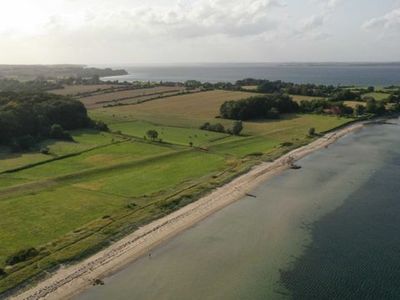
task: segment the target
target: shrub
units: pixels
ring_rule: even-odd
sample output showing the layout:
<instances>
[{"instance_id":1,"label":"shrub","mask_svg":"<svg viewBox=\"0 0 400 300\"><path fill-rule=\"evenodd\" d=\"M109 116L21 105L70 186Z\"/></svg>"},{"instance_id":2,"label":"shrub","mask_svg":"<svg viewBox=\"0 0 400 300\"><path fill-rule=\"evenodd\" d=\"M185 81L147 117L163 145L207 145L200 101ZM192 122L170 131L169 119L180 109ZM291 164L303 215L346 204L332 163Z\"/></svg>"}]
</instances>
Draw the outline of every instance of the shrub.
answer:
<instances>
[{"instance_id":1,"label":"shrub","mask_svg":"<svg viewBox=\"0 0 400 300\"><path fill-rule=\"evenodd\" d=\"M49 154L50 150L48 147L43 147L40 149L40 153L47 155Z\"/></svg>"},{"instance_id":2,"label":"shrub","mask_svg":"<svg viewBox=\"0 0 400 300\"><path fill-rule=\"evenodd\" d=\"M61 125L57 124L53 124L50 129L50 137L54 139L58 139L71 141L73 140L71 135L68 132L64 131L63 127Z\"/></svg>"},{"instance_id":3,"label":"shrub","mask_svg":"<svg viewBox=\"0 0 400 300\"><path fill-rule=\"evenodd\" d=\"M309 128L308 133L309 136L313 136L317 133L316 132L315 128L311 127L313 128Z\"/></svg>"},{"instance_id":4,"label":"shrub","mask_svg":"<svg viewBox=\"0 0 400 300\"><path fill-rule=\"evenodd\" d=\"M20 262L26 261L38 255L40 253L36 249L32 247L33 248L24 249L10 256L6 259L6 264L9 265L14 265Z\"/></svg>"},{"instance_id":5,"label":"shrub","mask_svg":"<svg viewBox=\"0 0 400 300\"><path fill-rule=\"evenodd\" d=\"M102 121L94 121L92 122L92 126L95 130L96 129L100 131L109 132L109 129L107 124Z\"/></svg>"},{"instance_id":6,"label":"shrub","mask_svg":"<svg viewBox=\"0 0 400 300\"><path fill-rule=\"evenodd\" d=\"M243 130L243 126L242 121L235 121L234 123L231 131L233 135L240 135L241 131Z\"/></svg>"},{"instance_id":7,"label":"shrub","mask_svg":"<svg viewBox=\"0 0 400 300\"><path fill-rule=\"evenodd\" d=\"M135 209L137 206L137 204L133 202L132 202L128 204L127 207L127 208L131 209Z\"/></svg>"},{"instance_id":8,"label":"shrub","mask_svg":"<svg viewBox=\"0 0 400 300\"><path fill-rule=\"evenodd\" d=\"M226 132L224 127L221 123L211 124L207 122L200 126L201 131L202 130L204 130L218 132L224 133Z\"/></svg>"}]
</instances>

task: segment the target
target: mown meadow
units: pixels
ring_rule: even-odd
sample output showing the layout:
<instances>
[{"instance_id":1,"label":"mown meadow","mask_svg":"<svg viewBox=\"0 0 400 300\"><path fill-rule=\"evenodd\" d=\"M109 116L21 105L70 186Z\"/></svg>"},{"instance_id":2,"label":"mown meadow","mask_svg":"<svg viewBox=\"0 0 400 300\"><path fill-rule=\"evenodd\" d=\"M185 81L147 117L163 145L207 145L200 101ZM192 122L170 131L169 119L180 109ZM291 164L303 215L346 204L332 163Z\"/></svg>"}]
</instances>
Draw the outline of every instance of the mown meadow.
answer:
<instances>
[{"instance_id":1,"label":"mown meadow","mask_svg":"<svg viewBox=\"0 0 400 300\"><path fill-rule=\"evenodd\" d=\"M350 118L311 114L287 114L276 120L243 121L244 129L239 137L224 133L199 130L200 125L206 122L219 122L228 128L234 121L217 118L221 104L228 100L239 100L254 95L250 92L214 90L157 99L139 104L96 108L88 111L91 118L108 123L110 132L102 132L91 129L71 131L72 141L45 140L40 142L50 150L48 154L33 152L12 153L6 148L0 148L0 210L2 214L0 221L0 267L7 275L0 275L0 294L22 283L29 283L43 275L44 270L85 257L144 224L149 222L195 200L214 188L222 185L262 161L269 161L316 138L308 136L308 131L312 126L319 134L354 120ZM9 259L30 248L37 249L35 255L21 259L19 263L8 264ZM156 140L149 139L145 133L155 129L159 134Z\"/></svg>"}]
</instances>

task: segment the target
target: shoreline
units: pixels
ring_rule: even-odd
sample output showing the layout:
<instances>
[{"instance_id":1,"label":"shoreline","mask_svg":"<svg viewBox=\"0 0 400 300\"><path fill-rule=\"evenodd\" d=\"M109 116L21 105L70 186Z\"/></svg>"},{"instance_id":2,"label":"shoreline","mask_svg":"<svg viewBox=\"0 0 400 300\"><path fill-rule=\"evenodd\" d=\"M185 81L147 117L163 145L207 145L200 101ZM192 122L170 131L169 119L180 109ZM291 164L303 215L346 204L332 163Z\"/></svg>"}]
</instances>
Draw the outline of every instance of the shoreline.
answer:
<instances>
[{"instance_id":1,"label":"shoreline","mask_svg":"<svg viewBox=\"0 0 400 300\"><path fill-rule=\"evenodd\" d=\"M10 299L60 299L69 298L81 292L92 285L94 281L108 276L116 272L145 254L159 244L191 227L203 219L234 202L243 198L253 189L263 182L289 168L291 163L300 159L335 142L342 137L364 127L365 122L357 122L331 132L304 146L294 150L269 163L264 162L254 167L248 172L236 178L223 186L216 189L205 196L170 214L144 226L103 250L84 260L75 264L60 268L52 275L32 288L22 292Z\"/></svg>"}]
</instances>

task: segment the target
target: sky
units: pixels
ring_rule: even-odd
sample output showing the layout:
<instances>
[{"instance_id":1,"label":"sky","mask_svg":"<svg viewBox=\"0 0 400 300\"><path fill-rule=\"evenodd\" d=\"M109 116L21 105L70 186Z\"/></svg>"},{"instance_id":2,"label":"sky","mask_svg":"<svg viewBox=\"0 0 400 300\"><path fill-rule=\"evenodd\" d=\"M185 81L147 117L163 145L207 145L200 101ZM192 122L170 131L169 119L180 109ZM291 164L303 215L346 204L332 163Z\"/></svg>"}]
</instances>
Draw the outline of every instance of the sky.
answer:
<instances>
[{"instance_id":1,"label":"sky","mask_svg":"<svg viewBox=\"0 0 400 300\"><path fill-rule=\"evenodd\" d=\"M0 0L4 3L0 4L0 64L44 64L67 63L99 64L199 63L204 62L335 62L400 61L400 0L34 0Z\"/></svg>"}]
</instances>

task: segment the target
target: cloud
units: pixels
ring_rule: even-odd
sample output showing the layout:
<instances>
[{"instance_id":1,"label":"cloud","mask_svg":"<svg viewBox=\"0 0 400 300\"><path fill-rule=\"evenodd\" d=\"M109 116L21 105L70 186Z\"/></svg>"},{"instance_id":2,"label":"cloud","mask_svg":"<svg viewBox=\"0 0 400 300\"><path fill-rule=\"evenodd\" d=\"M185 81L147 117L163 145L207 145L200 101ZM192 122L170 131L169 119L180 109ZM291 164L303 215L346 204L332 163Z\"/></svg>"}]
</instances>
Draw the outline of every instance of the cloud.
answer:
<instances>
[{"instance_id":1,"label":"cloud","mask_svg":"<svg viewBox=\"0 0 400 300\"><path fill-rule=\"evenodd\" d=\"M325 22L325 16L323 15L313 15L310 17L305 19L301 22L300 31L302 32L307 31L311 31L316 29L322 26Z\"/></svg>"},{"instance_id":2,"label":"cloud","mask_svg":"<svg viewBox=\"0 0 400 300\"><path fill-rule=\"evenodd\" d=\"M322 6L323 11L327 12L331 11L336 8L341 4L342 4L344 0L310 0L311 3Z\"/></svg>"},{"instance_id":3,"label":"cloud","mask_svg":"<svg viewBox=\"0 0 400 300\"><path fill-rule=\"evenodd\" d=\"M343 0L329 0L325 1L327 2L326 4L328 8L332 8L330 9L337 7L341 2L342 4Z\"/></svg>"},{"instance_id":4,"label":"cloud","mask_svg":"<svg viewBox=\"0 0 400 300\"><path fill-rule=\"evenodd\" d=\"M189 38L216 35L223 35L233 37L259 35L271 30L275 28L277 22L271 17L270 13L274 8L283 7L283 3L276 0L238 1L216 0L197 0L188 5L184 2L180 2L174 7L167 9L164 7L144 7L130 11L126 16L130 19L135 20L133 23L153 29L153 33L179 38Z\"/></svg>"},{"instance_id":5,"label":"cloud","mask_svg":"<svg viewBox=\"0 0 400 300\"><path fill-rule=\"evenodd\" d=\"M380 30L389 31L393 33L396 33L396 31L400 30L400 8L398 8L380 17L373 18L365 22L362 26L363 29L368 30Z\"/></svg>"}]
</instances>

